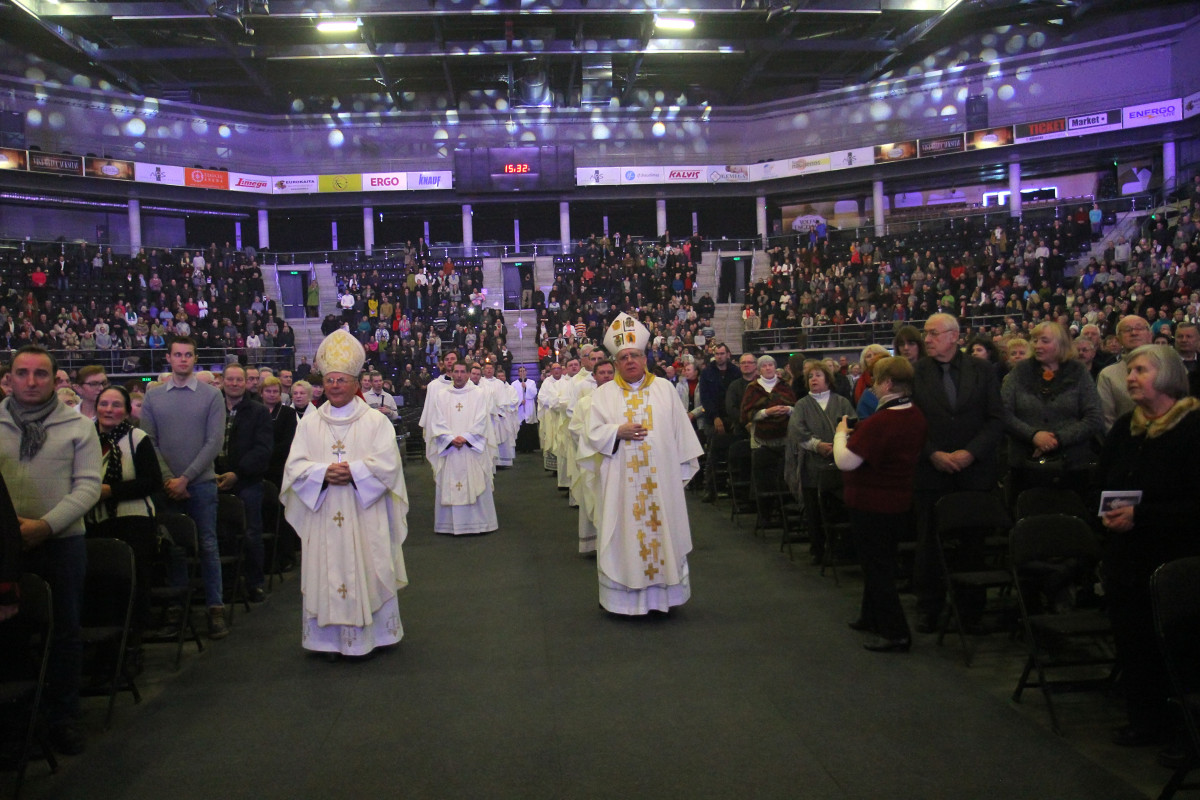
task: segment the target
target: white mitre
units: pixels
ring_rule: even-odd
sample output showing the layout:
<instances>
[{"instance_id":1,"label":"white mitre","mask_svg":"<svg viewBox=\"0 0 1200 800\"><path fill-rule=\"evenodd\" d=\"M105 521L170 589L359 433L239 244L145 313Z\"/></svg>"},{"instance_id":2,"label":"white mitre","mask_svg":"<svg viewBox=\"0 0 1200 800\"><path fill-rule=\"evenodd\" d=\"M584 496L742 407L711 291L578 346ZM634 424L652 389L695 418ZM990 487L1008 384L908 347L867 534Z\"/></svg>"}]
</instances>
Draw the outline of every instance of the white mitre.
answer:
<instances>
[{"instance_id":1,"label":"white mitre","mask_svg":"<svg viewBox=\"0 0 1200 800\"><path fill-rule=\"evenodd\" d=\"M319 346L315 356L315 365L322 375L338 372L358 378L362 371L366 356L362 344L349 332L339 329L327 336Z\"/></svg>"},{"instance_id":2,"label":"white mitre","mask_svg":"<svg viewBox=\"0 0 1200 800\"><path fill-rule=\"evenodd\" d=\"M608 327L603 342L605 348L611 355L615 356L622 350L632 348L644 353L648 346L651 338L649 330L636 319L626 313L621 312Z\"/></svg>"}]
</instances>

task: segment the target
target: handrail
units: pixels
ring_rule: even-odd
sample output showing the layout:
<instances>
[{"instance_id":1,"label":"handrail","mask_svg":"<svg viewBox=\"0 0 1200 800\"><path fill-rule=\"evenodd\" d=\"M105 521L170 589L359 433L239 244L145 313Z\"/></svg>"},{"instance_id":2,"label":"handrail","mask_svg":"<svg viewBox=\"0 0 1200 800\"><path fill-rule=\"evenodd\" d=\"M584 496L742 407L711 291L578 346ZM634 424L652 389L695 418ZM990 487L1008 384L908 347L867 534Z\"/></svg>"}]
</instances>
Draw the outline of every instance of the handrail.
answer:
<instances>
[{"instance_id":1,"label":"handrail","mask_svg":"<svg viewBox=\"0 0 1200 800\"><path fill-rule=\"evenodd\" d=\"M123 378L151 377L171 370L166 359L166 348L137 348L131 349L113 348L104 350L58 349L50 351L60 368L70 372L87 365L97 364L103 366L110 377ZM251 361L249 348L198 347L196 370L211 369L221 370L231 357L246 365L263 366L275 369L293 369L295 361L295 348L267 347L257 348ZM16 350L11 350L4 354L4 361L10 361Z\"/></svg>"},{"instance_id":2,"label":"handrail","mask_svg":"<svg viewBox=\"0 0 1200 800\"><path fill-rule=\"evenodd\" d=\"M913 323L907 320L870 323L854 323L835 325L762 329L743 332L742 339L743 352L772 352L802 350L820 350L864 347L870 344L882 344L890 348L898 328ZM1001 314L970 317L959 320L962 330L977 330L1003 324L1010 315Z\"/></svg>"}]
</instances>

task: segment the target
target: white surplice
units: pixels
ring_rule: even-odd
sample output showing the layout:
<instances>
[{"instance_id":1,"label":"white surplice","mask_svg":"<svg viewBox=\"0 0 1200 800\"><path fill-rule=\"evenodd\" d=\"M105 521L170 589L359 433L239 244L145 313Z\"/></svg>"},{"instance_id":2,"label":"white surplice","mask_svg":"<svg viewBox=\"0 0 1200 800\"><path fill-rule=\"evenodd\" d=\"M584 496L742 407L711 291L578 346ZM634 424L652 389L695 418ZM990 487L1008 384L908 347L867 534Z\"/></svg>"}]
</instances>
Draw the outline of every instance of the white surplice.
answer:
<instances>
[{"instance_id":1,"label":"white surplice","mask_svg":"<svg viewBox=\"0 0 1200 800\"><path fill-rule=\"evenodd\" d=\"M505 382L497 378L490 378L483 376L479 385L487 390L492 397L491 420L497 441L496 466L512 466L515 456L515 444L519 426L517 407L519 400L515 389Z\"/></svg>"},{"instance_id":2,"label":"white surplice","mask_svg":"<svg viewBox=\"0 0 1200 800\"><path fill-rule=\"evenodd\" d=\"M566 384L561 376L557 379L548 375L543 381L537 397L539 412L539 438L543 454L544 468L549 471L557 471L557 455L559 419L556 409L559 393Z\"/></svg>"},{"instance_id":3,"label":"white surplice","mask_svg":"<svg viewBox=\"0 0 1200 800\"><path fill-rule=\"evenodd\" d=\"M573 489L576 477L576 462L578 446L578 436L571 433L571 426L577 405L582 398L591 394L596 387L596 381L591 372L582 369L570 382L565 390L566 402L561 405L566 416L564 435L565 466L564 471L569 492L569 505L577 506L580 502Z\"/></svg>"},{"instance_id":4,"label":"white surplice","mask_svg":"<svg viewBox=\"0 0 1200 800\"><path fill-rule=\"evenodd\" d=\"M435 406L437 395L443 390L452 387L452 381L448 375L441 375L431 381L427 386L426 397L419 423L422 430L426 446L426 457L432 464L434 457L433 442L429 427L429 421L430 410Z\"/></svg>"},{"instance_id":5,"label":"white surplice","mask_svg":"<svg viewBox=\"0 0 1200 800\"><path fill-rule=\"evenodd\" d=\"M587 427L592 401L591 391L577 400L568 429L576 448L571 493L577 499L579 508L578 525L578 545L580 554L596 552L597 532L597 495L599 487L599 472L601 457L591 449L586 437Z\"/></svg>"},{"instance_id":6,"label":"white surplice","mask_svg":"<svg viewBox=\"0 0 1200 800\"><path fill-rule=\"evenodd\" d=\"M285 515L302 541L303 646L307 649L361 656L376 647L397 643L403 635L395 593L408 583L402 550L407 531L408 495L391 422L357 397L340 409L326 403L300 420L285 467L281 490ZM326 469L334 462L348 462L354 483L346 486L324 486Z\"/></svg>"},{"instance_id":7,"label":"white surplice","mask_svg":"<svg viewBox=\"0 0 1200 800\"><path fill-rule=\"evenodd\" d=\"M664 610L685 602L690 596L687 556L692 546L683 486L696 474L703 450L675 390L669 382L647 373L640 383L631 387L619 377L593 392L586 430L587 446L601 457L598 502L597 560L601 606L613 613L632 615ZM649 432L643 441L618 440L617 427L627 422L641 423Z\"/></svg>"},{"instance_id":8,"label":"white surplice","mask_svg":"<svg viewBox=\"0 0 1200 800\"><path fill-rule=\"evenodd\" d=\"M432 439L433 458L432 463L436 483L435 498L435 532L458 535L491 532L498 527L493 495L493 458L489 443L491 397L488 390L469 382L461 389L452 387L439 391L434 407L430 410L427 430ZM467 443L459 449L450 443L460 435Z\"/></svg>"}]
</instances>

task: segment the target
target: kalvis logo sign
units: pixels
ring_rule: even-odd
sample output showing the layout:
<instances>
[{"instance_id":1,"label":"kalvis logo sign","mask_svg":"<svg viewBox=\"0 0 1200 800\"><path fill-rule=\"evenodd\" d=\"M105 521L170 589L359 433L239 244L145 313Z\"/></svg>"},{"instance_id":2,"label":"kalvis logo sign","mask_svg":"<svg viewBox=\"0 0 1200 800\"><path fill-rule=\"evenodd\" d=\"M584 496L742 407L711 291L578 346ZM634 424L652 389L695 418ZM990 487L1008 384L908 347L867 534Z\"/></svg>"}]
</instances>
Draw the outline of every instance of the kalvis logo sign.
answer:
<instances>
[{"instance_id":1,"label":"kalvis logo sign","mask_svg":"<svg viewBox=\"0 0 1200 800\"><path fill-rule=\"evenodd\" d=\"M701 176L701 170L697 169L693 170L685 170L673 169L669 171L667 176L668 180L699 180Z\"/></svg>"}]
</instances>

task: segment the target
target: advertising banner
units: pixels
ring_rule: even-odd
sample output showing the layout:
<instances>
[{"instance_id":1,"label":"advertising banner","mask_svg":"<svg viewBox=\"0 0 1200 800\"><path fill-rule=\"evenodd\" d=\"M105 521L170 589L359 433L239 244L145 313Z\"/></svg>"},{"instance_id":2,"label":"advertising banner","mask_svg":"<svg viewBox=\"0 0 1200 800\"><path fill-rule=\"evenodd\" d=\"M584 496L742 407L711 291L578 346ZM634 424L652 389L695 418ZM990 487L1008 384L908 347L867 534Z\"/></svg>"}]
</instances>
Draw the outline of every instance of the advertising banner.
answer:
<instances>
[{"instance_id":1,"label":"advertising banner","mask_svg":"<svg viewBox=\"0 0 1200 800\"><path fill-rule=\"evenodd\" d=\"M663 182L663 167L625 167L621 169L621 185L640 184L657 184Z\"/></svg>"},{"instance_id":2,"label":"advertising banner","mask_svg":"<svg viewBox=\"0 0 1200 800\"><path fill-rule=\"evenodd\" d=\"M362 191L362 174L336 174L334 175L320 175L318 181L318 191L322 193L337 192L355 192Z\"/></svg>"},{"instance_id":3,"label":"advertising banner","mask_svg":"<svg viewBox=\"0 0 1200 800\"><path fill-rule=\"evenodd\" d=\"M919 157L930 157L964 152L964 138L962 134L956 135L919 139Z\"/></svg>"},{"instance_id":4,"label":"advertising banner","mask_svg":"<svg viewBox=\"0 0 1200 800\"><path fill-rule=\"evenodd\" d=\"M836 151L829 154L831 170L836 170L869 166L875 163L875 149L870 146Z\"/></svg>"},{"instance_id":5,"label":"advertising banner","mask_svg":"<svg viewBox=\"0 0 1200 800\"><path fill-rule=\"evenodd\" d=\"M829 171L831 167L831 158L829 154L820 154L816 155L803 157L792 159L788 162L789 173L793 175L804 175Z\"/></svg>"},{"instance_id":6,"label":"advertising banner","mask_svg":"<svg viewBox=\"0 0 1200 800\"><path fill-rule=\"evenodd\" d=\"M402 191L407 189L407 172L384 172L382 173L363 173L362 178L362 188L366 191Z\"/></svg>"},{"instance_id":7,"label":"advertising banner","mask_svg":"<svg viewBox=\"0 0 1200 800\"><path fill-rule=\"evenodd\" d=\"M229 176L229 188L234 191L268 194L272 193L272 178L268 176L231 172Z\"/></svg>"},{"instance_id":8,"label":"advertising banner","mask_svg":"<svg viewBox=\"0 0 1200 800\"><path fill-rule=\"evenodd\" d=\"M184 175L185 185L190 187L212 189L229 190L229 173L222 171L197 168L187 168Z\"/></svg>"},{"instance_id":9,"label":"advertising banner","mask_svg":"<svg viewBox=\"0 0 1200 800\"><path fill-rule=\"evenodd\" d=\"M1135 128L1183 120L1183 104L1181 98L1174 99L1128 107L1124 107L1122 114L1124 128Z\"/></svg>"},{"instance_id":10,"label":"advertising banner","mask_svg":"<svg viewBox=\"0 0 1200 800\"><path fill-rule=\"evenodd\" d=\"M1082 135L1122 129L1122 114L1120 108L1104 111L1067 117L1068 132L1072 135Z\"/></svg>"},{"instance_id":11,"label":"advertising banner","mask_svg":"<svg viewBox=\"0 0 1200 800\"><path fill-rule=\"evenodd\" d=\"M1185 119L1200 113L1200 92L1195 92L1183 98L1183 115Z\"/></svg>"},{"instance_id":12,"label":"advertising banner","mask_svg":"<svg viewBox=\"0 0 1200 800\"><path fill-rule=\"evenodd\" d=\"M31 151L28 154L29 171L53 174L83 176L83 156L51 154Z\"/></svg>"},{"instance_id":13,"label":"advertising banner","mask_svg":"<svg viewBox=\"0 0 1200 800\"><path fill-rule=\"evenodd\" d=\"M1016 124L1014 140L1016 144L1021 144L1066 137L1068 135L1067 120L1064 116L1056 119L1044 120L1031 123Z\"/></svg>"},{"instance_id":14,"label":"advertising banner","mask_svg":"<svg viewBox=\"0 0 1200 800\"><path fill-rule=\"evenodd\" d=\"M85 175L89 177L128 181L134 181L134 163L129 161L90 157L86 157L85 162Z\"/></svg>"},{"instance_id":15,"label":"advertising banner","mask_svg":"<svg viewBox=\"0 0 1200 800\"><path fill-rule=\"evenodd\" d=\"M912 140L878 145L874 149L874 163L882 163L900 161L916 158L918 153L917 140Z\"/></svg>"},{"instance_id":16,"label":"advertising banner","mask_svg":"<svg viewBox=\"0 0 1200 800\"><path fill-rule=\"evenodd\" d=\"M293 175L289 176L274 176L273 181L273 194L299 194L316 193L318 189L318 177L314 175Z\"/></svg>"},{"instance_id":17,"label":"advertising banner","mask_svg":"<svg viewBox=\"0 0 1200 800\"><path fill-rule=\"evenodd\" d=\"M26 170L28 162L27 160L26 151L22 150L4 148L0 150L0 169L15 170Z\"/></svg>"},{"instance_id":18,"label":"advertising banner","mask_svg":"<svg viewBox=\"0 0 1200 800\"><path fill-rule=\"evenodd\" d=\"M1014 145L1014 132L1012 126L1004 126L967 132L967 150L971 151Z\"/></svg>"},{"instance_id":19,"label":"advertising banner","mask_svg":"<svg viewBox=\"0 0 1200 800\"><path fill-rule=\"evenodd\" d=\"M621 167L597 167L595 168L576 168L576 186L597 186L604 185L609 186L621 184Z\"/></svg>"},{"instance_id":20,"label":"advertising banner","mask_svg":"<svg viewBox=\"0 0 1200 800\"><path fill-rule=\"evenodd\" d=\"M724 165L722 166L712 166L708 168L708 179L710 183L724 183L745 182L749 182L749 170L747 166L741 165Z\"/></svg>"},{"instance_id":21,"label":"advertising banner","mask_svg":"<svg viewBox=\"0 0 1200 800\"><path fill-rule=\"evenodd\" d=\"M693 166L689 167L665 167L665 179L666 183L704 183L706 180L706 167L700 166Z\"/></svg>"},{"instance_id":22,"label":"advertising banner","mask_svg":"<svg viewBox=\"0 0 1200 800\"><path fill-rule=\"evenodd\" d=\"M165 185L184 186L184 167L137 162L135 162L135 181L145 183L155 183Z\"/></svg>"},{"instance_id":23,"label":"advertising banner","mask_svg":"<svg viewBox=\"0 0 1200 800\"><path fill-rule=\"evenodd\" d=\"M450 190L453 186L452 171L437 171L435 172L413 172L407 173L407 180L408 190Z\"/></svg>"}]
</instances>

